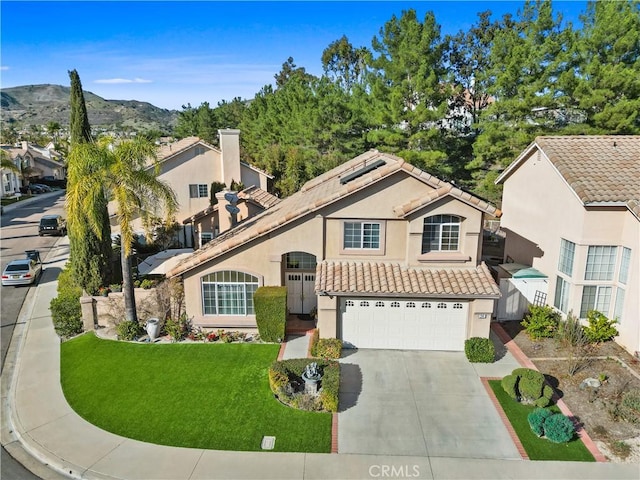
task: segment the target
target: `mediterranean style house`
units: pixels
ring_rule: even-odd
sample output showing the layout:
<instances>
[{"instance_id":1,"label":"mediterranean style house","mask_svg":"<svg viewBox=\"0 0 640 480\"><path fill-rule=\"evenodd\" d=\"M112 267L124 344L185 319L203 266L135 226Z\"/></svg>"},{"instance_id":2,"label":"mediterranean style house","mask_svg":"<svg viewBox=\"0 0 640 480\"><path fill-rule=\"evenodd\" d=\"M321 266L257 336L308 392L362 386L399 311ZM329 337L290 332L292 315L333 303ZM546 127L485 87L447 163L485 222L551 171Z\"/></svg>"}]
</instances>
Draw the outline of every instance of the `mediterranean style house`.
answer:
<instances>
[{"instance_id":1,"label":"mediterranean style house","mask_svg":"<svg viewBox=\"0 0 640 480\"><path fill-rule=\"evenodd\" d=\"M187 313L195 326L253 331L257 330L252 295L259 286L287 286L289 314L316 314L321 337L339 337L349 346L364 348L463 350L465 338L488 337L491 314L499 291L486 266L480 260L484 215L500 216L499 210L482 200L409 164L399 157L371 150L307 182L297 193L279 201L262 202L260 213L235 220L227 207L238 200L232 192L221 192L217 208L227 229L221 228L219 235L170 270L167 277L181 276L184 282Z\"/></svg>"},{"instance_id":2,"label":"mediterranean style house","mask_svg":"<svg viewBox=\"0 0 640 480\"><path fill-rule=\"evenodd\" d=\"M571 312L583 320L589 310L597 310L609 317L617 319L619 335L615 340L633 354L640 349L640 136L549 136L537 138L495 181L503 186L501 227L505 234L505 261L533 267L548 278L547 302L565 315Z\"/></svg>"},{"instance_id":3,"label":"mediterranean style house","mask_svg":"<svg viewBox=\"0 0 640 480\"><path fill-rule=\"evenodd\" d=\"M239 130L231 129L219 130L220 148L211 145L197 137L187 137L177 142L161 146L157 158L160 166L157 178L167 183L175 192L178 204L176 219L182 220L208 208L211 204L212 184L222 183L229 187L235 182L247 187L254 186L266 191L268 187L268 183L272 177L264 172L240 160ZM212 230L198 231L193 229L193 223L187 222L180 233L180 243L186 247L195 247L205 243L216 233ZM115 217L115 204L110 203L109 209L112 219L112 234L119 233ZM134 224L134 231L143 232L142 220L138 219ZM155 165L149 165L150 170Z\"/></svg>"},{"instance_id":4,"label":"mediterranean style house","mask_svg":"<svg viewBox=\"0 0 640 480\"><path fill-rule=\"evenodd\" d=\"M66 178L66 168L60 153L51 148L43 147L23 141L18 146L2 145L2 149L8 154L11 160L18 168L20 172L15 172L8 169L2 169L2 196L10 196L20 192L20 187L27 185L31 182L36 183L40 179L60 180Z\"/></svg>"}]
</instances>

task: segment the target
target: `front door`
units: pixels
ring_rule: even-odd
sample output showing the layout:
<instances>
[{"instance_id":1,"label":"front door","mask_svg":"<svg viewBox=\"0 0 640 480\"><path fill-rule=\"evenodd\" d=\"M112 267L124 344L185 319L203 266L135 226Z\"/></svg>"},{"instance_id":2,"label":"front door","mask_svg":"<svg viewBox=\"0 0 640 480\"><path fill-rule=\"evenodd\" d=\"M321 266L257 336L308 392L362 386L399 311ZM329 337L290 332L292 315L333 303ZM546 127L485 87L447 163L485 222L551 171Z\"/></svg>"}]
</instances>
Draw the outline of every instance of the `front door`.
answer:
<instances>
[{"instance_id":1,"label":"front door","mask_svg":"<svg viewBox=\"0 0 640 480\"><path fill-rule=\"evenodd\" d=\"M296 272L285 272L285 284L287 288L287 305L290 314L309 314L317 305L317 298L315 294L315 273L298 271Z\"/></svg>"}]
</instances>

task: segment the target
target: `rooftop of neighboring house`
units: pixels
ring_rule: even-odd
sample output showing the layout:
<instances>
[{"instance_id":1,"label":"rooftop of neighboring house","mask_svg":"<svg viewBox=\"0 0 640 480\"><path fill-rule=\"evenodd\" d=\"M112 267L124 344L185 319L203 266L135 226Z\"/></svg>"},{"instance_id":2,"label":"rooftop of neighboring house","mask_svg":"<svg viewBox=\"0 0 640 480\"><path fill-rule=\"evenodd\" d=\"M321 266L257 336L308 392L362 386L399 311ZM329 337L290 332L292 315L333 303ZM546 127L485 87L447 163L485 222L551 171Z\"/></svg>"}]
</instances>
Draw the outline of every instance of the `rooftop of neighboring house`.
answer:
<instances>
[{"instance_id":1,"label":"rooftop of neighboring house","mask_svg":"<svg viewBox=\"0 0 640 480\"><path fill-rule=\"evenodd\" d=\"M399 202L394 211L399 218L404 218L415 210L446 196L450 196L492 215L500 216L501 212L491 204L425 172L396 156L371 150L305 183L299 191L260 213L242 221L228 231L222 233L172 270L168 275L178 275L200 264L256 238L263 236L282 226L324 207L400 171L404 171L426 183L434 189L432 194Z\"/></svg>"},{"instance_id":2,"label":"rooftop of neighboring house","mask_svg":"<svg viewBox=\"0 0 640 480\"><path fill-rule=\"evenodd\" d=\"M625 205L640 220L640 136L606 136L545 136L539 137L497 178L496 183L502 183L526 160L533 149L541 150L581 200L585 206Z\"/></svg>"}]
</instances>

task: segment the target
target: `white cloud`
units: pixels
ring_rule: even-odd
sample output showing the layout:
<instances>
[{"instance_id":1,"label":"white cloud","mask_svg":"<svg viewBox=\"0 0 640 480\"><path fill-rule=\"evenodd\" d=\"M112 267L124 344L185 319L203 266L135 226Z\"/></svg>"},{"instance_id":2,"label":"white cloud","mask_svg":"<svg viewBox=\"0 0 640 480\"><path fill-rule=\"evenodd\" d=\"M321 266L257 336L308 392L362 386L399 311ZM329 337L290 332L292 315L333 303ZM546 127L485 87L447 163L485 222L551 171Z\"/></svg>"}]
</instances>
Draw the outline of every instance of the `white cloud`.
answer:
<instances>
[{"instance_id":1,"label":"white cloud","mask_svg":"<svg viewBox=\"0 0 640 480\"><path fill-rule=\"evenodd\" d=\"M130 79L118 78L114 78L110 79L99 79L94 81L94 83L103 84L133 84L131 83L141 84L152 83L152 81L150 80L139 78Z\"/></svg>"},{"instance_id":2,"label":"white cloud","mask_svg":"<svg viewBox=\"0 0 640 480\"><path fill-rule=\"evenodd\" d=\"M6 71L10 69L10 67L6 66L0 66L0 71Z\"/></svg>"}]
</instances>

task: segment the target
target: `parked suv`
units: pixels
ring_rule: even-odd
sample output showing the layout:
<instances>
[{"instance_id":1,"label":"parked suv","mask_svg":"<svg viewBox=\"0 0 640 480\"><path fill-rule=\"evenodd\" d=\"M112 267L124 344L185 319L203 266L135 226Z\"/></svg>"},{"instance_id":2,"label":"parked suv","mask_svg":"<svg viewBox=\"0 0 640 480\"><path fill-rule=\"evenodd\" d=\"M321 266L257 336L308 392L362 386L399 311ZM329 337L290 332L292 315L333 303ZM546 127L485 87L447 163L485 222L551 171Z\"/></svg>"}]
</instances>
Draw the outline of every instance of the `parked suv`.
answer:
<instances>
[{"instance_id":1,"label":"parked suv","mask_svg":"<svg viewBox=\"0 0 640 480\"><path fill-rule=\"evenodd\" d=\"M64 218L60 215L46 215L41 218L39 226L39 236L48 235L56 235L63 236L67 234L66 222Z\"/></svg>"}]
</instances>

